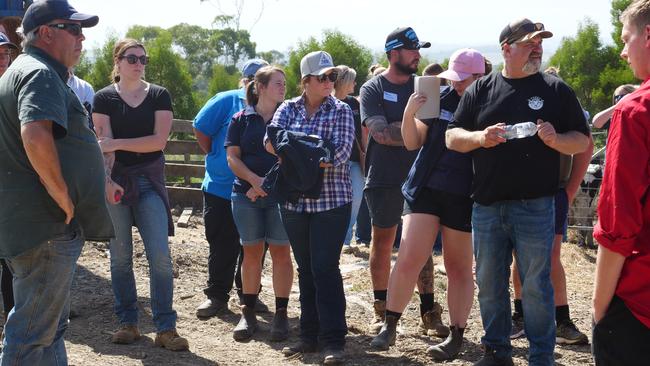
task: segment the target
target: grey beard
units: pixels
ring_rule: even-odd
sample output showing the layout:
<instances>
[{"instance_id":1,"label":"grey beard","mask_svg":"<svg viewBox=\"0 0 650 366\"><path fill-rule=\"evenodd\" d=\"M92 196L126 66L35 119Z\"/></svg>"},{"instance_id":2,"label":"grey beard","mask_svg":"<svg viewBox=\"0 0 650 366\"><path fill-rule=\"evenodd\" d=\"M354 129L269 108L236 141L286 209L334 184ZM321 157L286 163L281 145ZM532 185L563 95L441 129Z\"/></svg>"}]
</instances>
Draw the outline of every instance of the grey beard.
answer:
<instances>
[{"instance_id":1,"label":"grey beard","mask_svg":"<svg viewBox=\"0 0 650 366\"><path fill-rule=\"evenodd\" d=\"M528 60L522 69L523 72L528 75L532 75L540 71L541 65L541 61L536 61Z\"/></svg>"}]
</instances>

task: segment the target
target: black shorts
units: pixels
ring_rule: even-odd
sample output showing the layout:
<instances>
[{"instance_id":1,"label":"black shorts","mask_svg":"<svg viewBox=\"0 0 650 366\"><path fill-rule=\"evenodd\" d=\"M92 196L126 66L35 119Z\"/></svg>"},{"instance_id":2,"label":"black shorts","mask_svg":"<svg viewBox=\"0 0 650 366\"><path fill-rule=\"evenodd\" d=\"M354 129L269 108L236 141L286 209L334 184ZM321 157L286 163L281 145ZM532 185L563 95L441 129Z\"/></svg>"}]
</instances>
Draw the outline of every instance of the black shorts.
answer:
<instances>
[{"instance_id":1,"label":"black shorts","mask_svg":"<svg viewBox=\"0 0 650 366\"><path fill-rule=\"evenodd\" d=\"M568 210L569 209L568 196L566 190L563 188L556 193L555 198L555 235L566 235L567 226Z\"/></svg>"},{"instance_id":2,"label":"black shorts","mask_svg":"<svg viewBox=\"0 0 650 366\"><path fill-rule=\"evenodd\" d=\"M381 228L390 228L399 224L401 219L404 200L400 187L373 187L364 189L364 194L371 219L372 225Z\"/></svg>"},{"instance_id":3,"label":"black shorts","mask_svg":"<svg viewBox=\"0 0 650 366\"><path fill-rule=\"evenodd\" d=\"M599 322L593 326L592 333L592 351L595 361L596 366L603 366L626 365L632 366L637 365L647 365L650 358L650 329L648 328L633 315L622 299L615 295L612 300L607 310L605 315Z\"/></svg>"},{"instance_id":4,"label":"black shorts","mask_svg":"<svg viewBox=\"0 0 650 366\"><path fill-rule=\"evenodd\" d=\"M422 188L415 201L411 202L405 200L404 209L404 214L417 213L434 215L440 218L440 224L453 229L465 232L472 232L471 219L473 202L471 198L442 191L426 188Z\"/></svg>"}]
</instances>

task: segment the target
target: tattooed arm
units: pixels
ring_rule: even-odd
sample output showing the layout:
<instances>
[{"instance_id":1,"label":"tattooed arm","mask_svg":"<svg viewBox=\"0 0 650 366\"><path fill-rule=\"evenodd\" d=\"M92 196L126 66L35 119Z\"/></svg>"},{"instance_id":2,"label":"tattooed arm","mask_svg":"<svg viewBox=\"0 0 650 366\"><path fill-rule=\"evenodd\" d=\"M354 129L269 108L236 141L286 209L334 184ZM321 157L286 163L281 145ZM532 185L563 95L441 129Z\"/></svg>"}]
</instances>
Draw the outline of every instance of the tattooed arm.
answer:
<instances>
[{"instance_id":1,"label":"tattooed arm","mask_svg":"<svg viewBox=\"0 0 650 366\"><path fill-rule=\"evenodd\" d=\"M122 196L125 190L111 179L111 174L115 158L115 153L113 152L103 154L104 160L106 194L106 198L109 203L114 204L120 202L116 198L116 194ZM98 113L93 113L93 118L94 126L98 139L100 138L107 137L112 138L113 136L110 124L110 118L106 115Z\"/></svg>"},{"instance_id":2,"label":"tattooed arm","mask_svg":"<svg viewBox=\"0 0 650 366\"><path fill-rule=\"evenodd\" d=\"M402 121L397 121L389 123L383 115L377 115L368 118L365 122L370 134L375 141L380 144L392 146L404 146L404 144L401 133L401 125Z\"/></svg>"}]
</instances>

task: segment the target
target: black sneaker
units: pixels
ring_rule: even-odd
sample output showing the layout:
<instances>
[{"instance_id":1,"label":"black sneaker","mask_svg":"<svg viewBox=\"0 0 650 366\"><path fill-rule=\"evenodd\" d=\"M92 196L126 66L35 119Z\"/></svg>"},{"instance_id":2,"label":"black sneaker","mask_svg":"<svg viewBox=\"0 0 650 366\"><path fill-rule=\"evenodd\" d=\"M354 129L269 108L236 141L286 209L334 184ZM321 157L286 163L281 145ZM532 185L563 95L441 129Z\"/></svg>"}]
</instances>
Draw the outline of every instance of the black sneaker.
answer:
<instances>
[{"instance_id":1,"label":"black sneaker","mask_svg":"<svg viewBox=\"0 0 650 366\"><path fill-rule=\"evenodd\" d=\"M588 339L587 335L579 331L573 322L570 320L564 322L558 323L556 329L556 343L559 344L569 345L588 344Z\"/></svg>"},{"instance_id":2,"label":"black sneaker","mask_svg":"<svg viewBox=\"0 0 650 366\"><path fill-rule=\"evenodd\" d=\"M515 313L512 317L512 325L511 330L510 339L516 339L525 336L524 324L524 320L523 316L517 313Z\"/></svg>"}]
</instances>

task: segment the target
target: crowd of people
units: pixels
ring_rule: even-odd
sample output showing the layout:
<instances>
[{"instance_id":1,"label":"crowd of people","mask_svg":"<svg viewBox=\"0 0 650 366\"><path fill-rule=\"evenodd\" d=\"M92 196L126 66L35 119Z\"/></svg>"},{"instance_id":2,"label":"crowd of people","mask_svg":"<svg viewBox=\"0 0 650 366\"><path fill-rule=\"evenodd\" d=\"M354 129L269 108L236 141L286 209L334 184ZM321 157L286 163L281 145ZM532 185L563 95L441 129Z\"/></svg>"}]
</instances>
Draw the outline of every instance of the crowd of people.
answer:
<instances>
[{"instance_id":1,"label":"crowd of people","mask_svg":"<svg viewBox=\"0 0 650 366\"><path fill-rule=\"evenodd\" d=\"M280 343L291 336L287 311L294 272L291 253L297 266L300 316L299 341L281 349L285 356L322 351L324 365L346 362L346 300L339 264L342 253L350 253L354 227L359 241L370 241L370 268L374 313L368 330L374 337L368 347L383 352L396 343L398 323L417 286L420 302L420 332L441 340L424 351L436 361L453 360L462 350L476 282L483 330L483 356L475 365L513 365L511 338L527 337L530 365L553 365L555 344L587 344L589 339L571 320L560 248L567 229L567 213L591 159L593 145L588 118L571 88L560 79L557 68L541 72L544 39L554 36L543 24L522 17L507 24L498 37L505 66L498 73L478 50L463 47L452 54L446 71L439 63L426 66L422 75L436 75L441 82L438 116L418 119L417 114L428 98L414 87L422 49L430 47L409 27L397 28L387 36L384 49L388 66L373 65L358 97L353 96L358 70L336 63L323 49L305 54L300 63L300 96L287 100L285 70L256 58L243 63L240 88L219 93L207 102L193 122L197 142L206 155L203 184L205 236L210 246L205 300L196 308L196 317L209 319L227 308L233 284L239 298L241 319L231 332L235 341L248 341L258 330L257 313L269 310L260 298L262 270L267 252L271 255L275 309L269 339ZM178 352L190 349L189 341L177 333L171 256L168 239L175 232L165 185L164 152L173 120L172 95L163 87L144 80L149 57L143 44L133 39L121 39L114 45L111 83L96 93L72 72L81 55L84 28L96 26L100 17L79 12L64 0L43 0L30 5L22 19L20 46L11 40L13 29L0 34L0 253L5 324L0 365L67 365L64 335L70 314L70 289L84 241L109 241L114 310L120 328L110 338L114 344L130 344L141 338L133 261L132 227L136 226L142 238L149 267L152 318L156 331L154 345ZM621 14L623 57L642 84L621 86L614 91L613 107L595 115L592 126L609 128L606 163L594 236L599 243L593 300L592 350L596 365L643 365L650 342L650 241L649 176L650 0L636 0ZM448 322L442 319L443 306L434 300L432 250L441 240L447 281ZM394 242L399 242L398 258L391 270ZM514 313L511 309L510 281L514 289Z\"/></svg>"}]
</instances>

